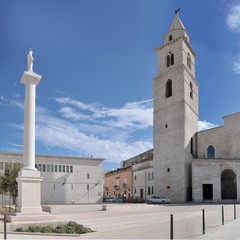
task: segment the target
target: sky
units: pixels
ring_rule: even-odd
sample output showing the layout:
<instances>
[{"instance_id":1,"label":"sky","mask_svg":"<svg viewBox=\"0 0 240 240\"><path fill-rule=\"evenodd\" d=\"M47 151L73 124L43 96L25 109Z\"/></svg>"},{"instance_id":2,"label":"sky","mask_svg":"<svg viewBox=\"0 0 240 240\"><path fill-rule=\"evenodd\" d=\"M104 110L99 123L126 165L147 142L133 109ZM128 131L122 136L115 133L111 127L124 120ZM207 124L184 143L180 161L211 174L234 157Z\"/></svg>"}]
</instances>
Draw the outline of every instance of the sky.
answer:
<instances>
[{"instance_id":1,"label":"sky","mask_svg":"<svg viewBox=\"0 0 240 240\"><path fill-rule=\"evenodd\" d=\"M179 16L190 36L190 43L196 53L196 78L199 83L199 130L206 129L222 125L224 116L240 111L240 0L197 0L193 1L183 0L0 0L0 134L0 152L23 152L23 137L25 85L20 83L22 75L27 69L27 59L28 49L32 47L34 59L33 70L43 77L36 89L36 154L104 158L104 169L118 168L120 162L153 148L153 78L157 76L157 66L156 49L163 44L163 36L169 29L174 17L174 10L180 7Z\"/></svg>"}]
</instances>

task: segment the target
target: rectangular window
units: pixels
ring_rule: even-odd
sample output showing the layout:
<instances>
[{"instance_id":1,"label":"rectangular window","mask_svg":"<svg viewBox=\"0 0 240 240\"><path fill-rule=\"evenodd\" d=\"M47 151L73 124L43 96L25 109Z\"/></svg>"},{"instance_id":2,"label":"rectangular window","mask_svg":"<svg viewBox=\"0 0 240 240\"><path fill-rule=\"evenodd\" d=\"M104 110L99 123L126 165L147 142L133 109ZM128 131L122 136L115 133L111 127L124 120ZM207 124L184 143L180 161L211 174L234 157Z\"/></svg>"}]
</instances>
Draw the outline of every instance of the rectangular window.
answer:
<instances>
[{"instance_id":1,"label":"rectangular window","mask_svg":"<svg viewBox=\"0 0 240 240\"><path fill-rule=\"evenodd\" d=\"M63 166L59 165L59 172L61 172L61 167Z\"/></svg>"},{"instance_id":2,"label":"rectangular window","mask_svg":"<svg viewBox=\"0 0 240 240\"><path fill-rule=\"evenodd\" d=\"M63 165L63 172L65 172L65 165Z\"/></svg>"},{"instance_id":3,"label":"rectangular window","mask_svg":"<svg viewBox=\"0 0 240 240\"><path fill-rule=\"evenodd\" d=\"M55 165L55 172L58 172L58 165Z\"/></svg>"},{"instance_id":4,"label":"rectangular window","mask_svg":"<svg viewBox=\"0 0 240 240\"><path fill-rule=\"evenodd\" d=\"M73 184L71 184L71 190L73 190Z\"/></svg>"},{"instance_id":5,"label":"rectangular window","mask_svg":"<svg viewBox=\"0 0 240 240\"><path fill-rule=\"evenodd\" d=\"M136 174L134 177L135 181L137 178Z\"/></svg>"},{"instance_id":6,"label":"rectangular window","mask_svg":"<svg viewBox=\"0 0 240 240\"><path fill-rule=\"evenodd\" d=\"M87 174L87 179L91 178L90 177L90 174L88 172Z\"/></svg>"},{"instance_id":7,"label":"rectangular window","mask_svg":"<svg viewBox=\"0 0 240 240\"><path fill-rule=\"evenodd\" d=\"M148 187L148 195L152 194L151 193L151 189L149 185Z\"/></svg>"},{"instance_id":8,"label":"rectangular window","mask_svg":"<svg viewBox=\"0 0 240 240\"><path fill-rule=\"evenodd\" d=\"M67 166L66 169L67 173L69 173L69 166Z\"/></svg>"},{"instance_id":9,"label":"rectangular window","mask_svg":"<svg viewBox=\"0 0 240 240\"><path fill-rule=\"evenodd\" d=\"M154 187L152 185L152 194L154 194Z\"/></svg>"},{"instance_id":10,"label":"rectangular window","mask_svg":"<svg viewBox=\"0 0 240 240\"><path fill-rule=\"evenodd\" d=\"M89 184L87 184L87 190L89 190Z\"/></svg>"},{"instance_id":11,"label":"rectangular window","mask_svg":"<svg viewBox=\"0 0 240 240\"><path fill-rule=\"evenodd\" d=\"M54 185L54 191L55 189L55 183Z\"/></svg>"},{"instance_id":12,"label":"rectangular window","mask_svg":"<svg viewBox=\"0 0 240 240\"><path fill-rule=\"evenodd\" d=\"M51 172L54 172L54 165L51 165Z\"/></svg>"},{"instance_id":13,"label":"rectangular window","mask_svg":"<svg viewBox=\"0 0 240 240\"><path fill-rule=\"evenodd\" d=\"M41 171L42 171L42 165L40 163L38 166L38 170Z\"/></svg>"},{"instance_id":14,"label":"rectangular window","mask_svg":"<svg viewBox=\"0 0 240 240\"><path fill-rule=\"evenodd\" d=\"M47 164L47 172L50 172L50 166L51 165Z\"/></svg>"},{"instance_id":15,"label":"rectangular window","mask_svg":"<svg viewBox=\"0 0 240 240\"><path fill-rule=\"evenodd\" d=\"M73 166L70 166L70 173L73 173Z\"/></svg>"},{"instance_id":16,"label":"rectangular window","mask_svg":"<svg viewBox=\"0 0 240 240\"><path fill-rule=\"evenodd\" d=\"M135 195L137 193L137 189L135 187L134 191Z\"/></svg>"},{"instance_id":17,"label":"rectangular window","mask_svg":"<svg viewBox=\"0 0 240 240\"><path fill-rule=\"evenodd\" d=\"M167 168L167 172L170 172L170 168Z\"/></svg>"},{"instance_id":18,"label":"rectangular window","mask_svg":"<svg viewBox=\"0 0 240 240\"><path fill-rule=\"evenodd\" d=\"M42 171L45 172L46 170L45 164L43 164L43 166Z\"/></svg>"}]
</instances>

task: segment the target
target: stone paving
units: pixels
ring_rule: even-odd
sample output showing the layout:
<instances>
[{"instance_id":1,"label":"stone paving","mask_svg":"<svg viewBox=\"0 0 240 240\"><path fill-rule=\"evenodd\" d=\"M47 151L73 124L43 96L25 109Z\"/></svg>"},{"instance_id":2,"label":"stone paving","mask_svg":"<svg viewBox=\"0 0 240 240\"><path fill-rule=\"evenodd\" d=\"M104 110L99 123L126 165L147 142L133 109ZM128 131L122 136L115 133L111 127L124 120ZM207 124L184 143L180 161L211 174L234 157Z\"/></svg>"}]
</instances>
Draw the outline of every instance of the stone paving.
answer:
<instances>
[{"instance_id":1,"label":"stone paving","mask_svg":"<svg viewBox=\"0 0 240 240\"><path fill-rule=\"evenodd\" d=\"M182 205L158 205L136 204L107 204L107 210L103 211L90 208L86 212L87 205L84 212L68 213L54 213L56 222L66 222L72 220L91 228L97 232L74 236L33 235L19 234L15 234L8 232L7 239L93 239L170 239L170 214L173 214L173 219L174 239L240 239L240 233L239 229L240 223L240 205L236 205L238 219L234 220L234 208L232 204L224 205L224 225L222 225L222 205L192 205L188 204ZM202 234L202 209L205 209L205 235ZM1 222L0 226L1 232L3 229L3 225ZM8 224L8 230L14 224ZM0 233L0 238L3 238L3 233ZM21 223L14 223L16 227ZM42 225L47 222L41 221ZM32 225L29 221L27 224Z\"/></svg>"}]
</instances>

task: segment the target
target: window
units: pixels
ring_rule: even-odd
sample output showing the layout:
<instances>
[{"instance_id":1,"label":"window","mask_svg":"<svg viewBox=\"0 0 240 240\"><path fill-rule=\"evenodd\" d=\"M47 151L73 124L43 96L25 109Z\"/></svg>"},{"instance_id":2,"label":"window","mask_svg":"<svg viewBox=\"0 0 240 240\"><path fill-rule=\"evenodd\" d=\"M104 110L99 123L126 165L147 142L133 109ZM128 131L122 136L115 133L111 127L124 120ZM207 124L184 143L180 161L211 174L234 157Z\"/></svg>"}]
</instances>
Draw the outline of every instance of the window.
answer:
<instances>
[{"instance_id":1,"label":"window","mask_svg":"<svg viewBox=\"0 0 240 240\"><path fill-rule=\"evenodd\" d=\"M191 81L190 83L190 98L194 99L193 98L193 86Z\"/></svg>"},{"instance_id":2,"label":"window","mask_svg":"<svg viewBox=\"0 0 240 240\"><path fill-rule=\"evenodd\" d=\"M55 172L58 172L58 165L55 165Z\"/></svg>"},{"instance_id":3,"label":"window","mask_svg":"<svg viewBox=\"0 0 240 240\"><path fill-rule=\"evenodd\" d=\"M167 168L167 172L170 172L170 168Z\"/></svg>"},{"instance_id":4,"label":"window","mask_svg":"<svg viewBox=\"0 0 240 240\"><path fill-rule=\"evenodd\" d=\"M55 183L54 185L54 191L55 189Z\"/></svg>"},{"instance_id":5,"label":"window","mask_svg":"<svg viewBox=\"0 0 240 240\"><path fill-rule=\"evenodd\" d=\"M65 165L63 165L63 172L65 172Z\"/></svg>"},{"instance_id":6,"label":"window","mask_svg":"<svg viewBox=\"0 0 240 240\"><path fill-rule=\"evenodd\" d=\"M89 184L87 184L87 190L89 190Z\"/></svg>"},{"instance_id":7,"label":"window","mask_svg":"<svg viewBox=\"0 0 240 240\"><path fill-rule=\"evenodd\" d=\"M191 70L191 58L189 52L187 55L187 65L190 70Z\"/></svg>"},{"instance_id":8,"label":"window","mask_svg":"<svg viewBox=\"0 0 240 240\"><path fill-rule=\"evenodd\" d=\"M173 96L172 95L172 81L173 80L169 79L166 84L166 98Z\"/></svg>"},{"instance_id":9,"label":"window","mask_svg":"<svg viewBox=\"0 0 240 240\"><path fill-rule=\"evenodd\" d=\"M165 128L168 128L168 126L169 125L165 124Z\"/></svg>"},{"instance_id":10,"label":"window","mask_svg":"<svg viewBox=\"0 0 240 240\"><path fill-rule=\"evenodd\" d=\"M43 168L42 171L45 172L46 171L45 164L43 164Z\"/></svg>"},{"instance_id":11,"label":"window","mask_svg":"<svg viewBox=\"0 0 240 240\"><path fill-rule=\"evenodd\" d=\"M38 170L41 171L42 171L42 168L40 163L38 166Z\"/></svg>"},{"instance_id":12,"label":"window","mask_svg":"<svg viewBox=\"0 0 240 240\"><path fill-rule=\"evenodd\" d=\"M87 174L87 179L91 178L90 177L90 174L88 172Z\"/></svg>"},{"instance_id":13,"label":"window","mask_svg":"<svg viewBox=\"0 0 240 240\"><path fill-rule=\"evenodd\" d=\"M215 149L211 144L209 147L208 145L207 152L207 158L210 159L214 159L215 157Z\"/></svg>"},{"instance_id":14,"label":"window","mask_svg":"<svg viewBox=\"0 0 240 240\"><path fill-rule=\"evenodd\" d=\"M69 166L67 166L66 169L67 169L67 173L69 173Z\"/></svg>"},{"instance_id":15,"label":"window","mask_svg":"<svg viewBox=\"0 0 240 240\"><path fill-rule=\"evenodd\" d=\"M170 52L169 53L167 56L167 65L166 63L167 67L168 67L174 64L174 54Z\"/></svg>"},{"instance_id":16,"label":"window","mask_svg":"<svg viewBox=\"0 0 240 240\"><path fill-rule=\"evenodd\" d=\"M136 181L137 177L136 174L134 178Z\"/></svg>"},{"instance_id":17,"label":"window","mask_svg":"<svg viewBox=\"0 0 240 240\"><path fill-rule=\"evenodd\" d=\"M61 165L59 165L59 172L61 172Z\"/></svg>"},{"instance_id":18,"label":"window","mask_svg":"<svg viewBox=\"0 0 240 240\"><path fill-rule=\"evenodd\" d=\"M73 166L70 166L70 173L73 173Z\"/></svg>"},{"instance_id":19,"label":"window","mask_svg":"<svg viewBox=\"0 0 240 240\"><path fill-rule=\"evenodd\" d=\"M152 194L154 194L154 187L152 185Z\"/></svg>"},{"instance_id":20,"label":"window","mask_svg":"<svg viewBox=\"0 0 240 240\"><path fill-rule=\"evenodd\" d=\"M172 39L172 35L169 36L169 41L172 41L173 37Z\"/></svg>"},{"instance_id":21,"label":"window","mask_svg":"<svg viewBox=\"0 0 240 240\"><path fill-rule=\"evenodd\" d=\"M137 189L135 187L134 191L135 195L137 193Z\"/></svg>"},{"instance_id":22,"label":"window","mask_svg":"<svg viewBox=\"0 0 240 240\"><path fill-rule=\"evenodd\" d=\"M51 172L54 172L54 165L51 165Z\"/></svg>"},{"instance_id":23,"label":"window","mask_svg":"<svg viewBox=\"0 0 240 240\"><path fill-rule=\"evenodd\" d=\"M167 189L170 189L170 186L167 186Z\"/></svg>"},{"instance_id":24,"label":"window","mask_svg":"<svg viewBox=\"0 0 240 240\"><path fill-rule=\"evenodd\" d=\"M151 193L151 189L149 185L148 187L148 195L152 194Z\"/></svg>"},{"instance_id":25,"label":"window","mask_svg":"<svg viewBox=\"0 0 240 240\"><path fill-rule=\"evenodd\" d=\"M47 172L50 172L50 166L51 165L47 164Z\"/></svg>"}]
</instances>

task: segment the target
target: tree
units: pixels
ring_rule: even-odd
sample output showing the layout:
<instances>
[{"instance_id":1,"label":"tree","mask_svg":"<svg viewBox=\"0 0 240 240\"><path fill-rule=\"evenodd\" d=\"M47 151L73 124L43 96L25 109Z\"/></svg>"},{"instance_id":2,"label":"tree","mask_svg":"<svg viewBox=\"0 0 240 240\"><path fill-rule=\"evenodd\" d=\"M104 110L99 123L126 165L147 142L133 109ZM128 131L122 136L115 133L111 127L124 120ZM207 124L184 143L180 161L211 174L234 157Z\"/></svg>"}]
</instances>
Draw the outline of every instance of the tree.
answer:
<instances>
[{"instance_id":1,"label":"tree","mask_svg":"<svg viewBox=\"0 0 240 240\"><path fill-rule=\"evenodd\" d=\"M19 163L8 163L6 166L5 170L3 175L0 176L0 192L3 194L9 194L9 204L12 197L13 203L17 202L16 201L16 198L18 194L18 185L16 179L18 176L18 172L19 172L21 168L21 164Z\"/></svg>"}]
</instances>

